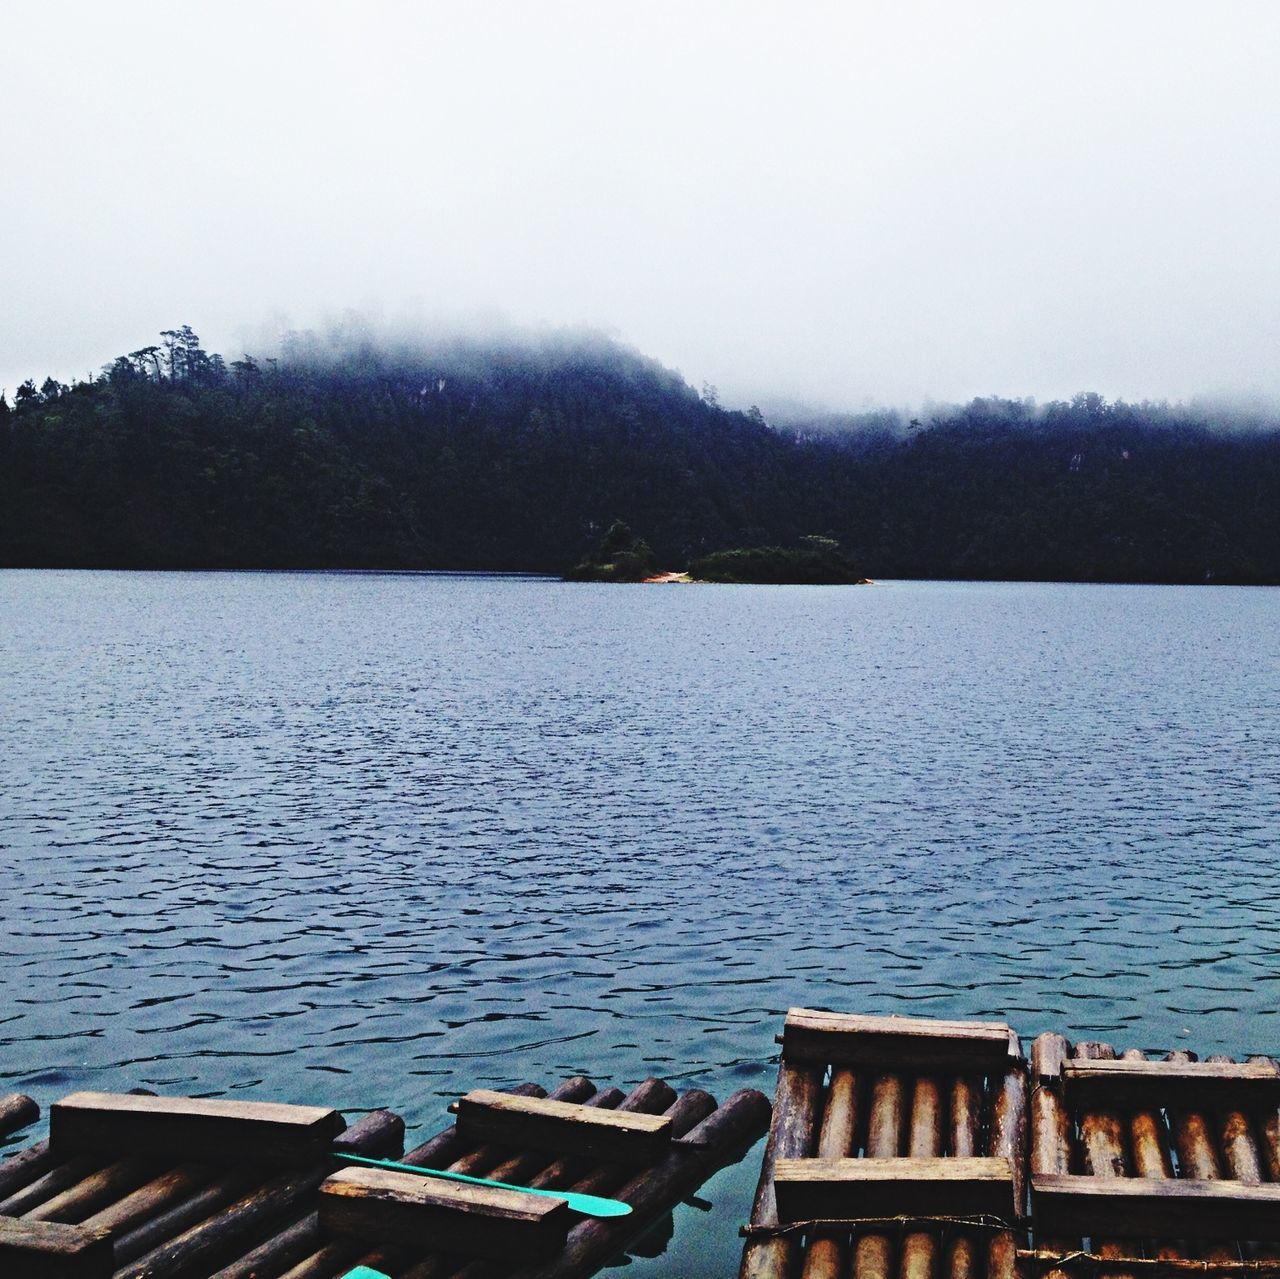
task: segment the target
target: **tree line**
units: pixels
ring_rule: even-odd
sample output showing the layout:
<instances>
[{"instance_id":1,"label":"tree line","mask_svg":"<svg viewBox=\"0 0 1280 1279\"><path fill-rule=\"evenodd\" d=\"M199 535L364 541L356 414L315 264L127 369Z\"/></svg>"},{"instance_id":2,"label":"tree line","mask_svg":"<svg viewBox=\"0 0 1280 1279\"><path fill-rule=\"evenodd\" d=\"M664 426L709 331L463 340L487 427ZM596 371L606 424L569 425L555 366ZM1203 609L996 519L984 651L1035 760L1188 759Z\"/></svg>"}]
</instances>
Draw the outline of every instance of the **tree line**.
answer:
<instances>
[{"instance_id":1,"label":"tree line","mask_svg":"<svg viewBox=\"0 0 1280 1279\"><path fill-rule=\"evenodd\" d=\"M1211 416L1164 405L1111 403L1089 394L1050 404L992 398L933 411L925 421L882 414L861 421L767 424L760 412L727 410L654 361L602 339L577 336L391 346L370 341L334 349L300 334L276 358L223 360L184 325L74 384L28 382L0 401L0 565L33 567L284 568L454 568L565 571L619 518L645 539L661 567L679 568L716 551L755 546L799 546L809 534L832 538L871 577L962 577L1103 581L1280 582L1280 425L1225 431Z\"/></svg>"}]
</instances>

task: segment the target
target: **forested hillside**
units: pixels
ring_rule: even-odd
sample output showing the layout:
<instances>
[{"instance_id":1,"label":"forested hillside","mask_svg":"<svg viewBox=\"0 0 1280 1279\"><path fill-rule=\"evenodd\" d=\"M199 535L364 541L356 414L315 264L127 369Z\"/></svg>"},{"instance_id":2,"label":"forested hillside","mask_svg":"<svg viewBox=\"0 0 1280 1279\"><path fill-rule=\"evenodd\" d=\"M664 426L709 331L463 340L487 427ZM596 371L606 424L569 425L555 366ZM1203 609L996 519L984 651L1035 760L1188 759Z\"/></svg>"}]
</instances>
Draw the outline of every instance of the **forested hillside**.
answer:
<instances>
[{"instance_id":1,"label":"forested hillside","mask_svg":"<svg viewBox=\"0 0 1280 1279\"><path fill-rule=\"evenodd\" d=\"M596 338L389 347L361 343L337 352L297 337L277 359L224 362L184 327L114 362L97 378L72 385L27 383L0 405L0 565L15 566L482 568L564 570L621 518L647 540L665 568L732 546L792 545L807 533L834 536L868 575L1194 581L1280 582L1280 429L1226 430L1182 410L1106 403L1094 395L1038 407L1024 401L980 401L900 425L887 415L868 427L771 429L758 413L726 411L650 359Z\"/></svg>"}]
</instances>

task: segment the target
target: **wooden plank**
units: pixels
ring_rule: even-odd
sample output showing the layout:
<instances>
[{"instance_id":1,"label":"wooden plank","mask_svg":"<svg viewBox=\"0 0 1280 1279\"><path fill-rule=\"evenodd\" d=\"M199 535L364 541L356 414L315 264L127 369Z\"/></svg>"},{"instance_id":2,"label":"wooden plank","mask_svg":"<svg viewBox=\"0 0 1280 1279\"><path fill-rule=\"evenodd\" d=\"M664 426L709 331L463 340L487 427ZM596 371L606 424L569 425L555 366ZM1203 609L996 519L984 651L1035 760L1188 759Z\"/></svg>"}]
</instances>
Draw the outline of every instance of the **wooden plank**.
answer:
<instances>
[{"instance_id":1,"label":"wooden plank","mask_svg":"<svg viewBox=\"0 0 1280 1279\"><path fill-rule=\"evenodd\" d=\"M784 1059L895 1070L927 1070L954 1073L1002 1071L1018 1053L1017 1041L1007 1024L990 1022L970 1022L842 1014L793 1007L788 1013L781 1038Z\"/></svg>"},{"instance_id":2,"label":"wooden plank","mask_svg":"<svg viewBox=\"0 0 1280 1279\"><path fill-rule=\"evenodd\" d=\"M1164 1236L1269 1239L1280 1237L1280 1183L1253 1185L1230 1181L1162 1180L1143 1178L1100 1178L1066 1175L1032 1175L1032 1206L1037 1232L1141 1238Z\"/></svg>"},{"instance_id":3,"label":"wooden plank","mask_svg":"<svg viewBox=\"0 0 1280 1279\"><path fill-rule=\"evenodd\" d=\"M1009 1159L1001 1157L970 1157L908 1158L778 1159L773 1182L781 1222L819 1220L851 1221L870 1218L988 1213L1008 1219L1014 1215L1014 1171Z\"/></svg>"},{"instance_id":4,"label":"wooden plank","mask_svg":"<svg viewBox=\"0 0 1280 1279\"><path fill-rule=\"evenodd\" d=\"M433 1249L499 1260L538 1262L552 1260L564 1247L571 1216L565 1200L498 1188L451 1183L384 1169L350 1168L329 1177L320 1188L319 1216L322 1231L383 1244L422 1245L429 1240Z\"/></svg>"},{"instance_id":5,"label":"wooden plank","mask_svg":"<svg viewBox=\"0 0 1280 1279\"><path fill-rule=\"evenodd\" d=\"M1207 1110L1226 1108L1243 1109L1273 1107L1280 1103L1280 1069L1274 1061L1230 1062L1168 1062L1123 1059L1117 1060L1072 1060L1063 1064L1062 1079L1069 1103L1082 1106L1129 1106L1145 1108L1189 1107Z\"/></svg>"},{"instance_id":6,"label":"wooden plank","mask_svg":"<svg viewBox=\"0 0 1280 1279\"><path fill-rule=\"evenodd\" d=\"M639 1164L655 1163L663 1157L671 1143L671 1121L663 1116L594 1108L547 1098L518 1097L509 1094L480 1088L469 1093L457 1102L457 1126L466 1141L495 1142L511 1147L525 1147L557 1153L582 1155L608 1162Z\"/></svg>"},{"instance_id":7,"label":"wooden plank","mask_svg":"<svg viewBox=\"0 0 1280 1279\"><path fill-rule=\"evenodd\" d=\"M53 1104L50 1109L50 1146L59 1155L91 1151L123 1155L147 1155L184 1161L217 1160L248 1164L284 1165L311 1162L324 1157L346 1123L337 1111L325 1108L242 1101L80 1092Z\"/></svg>"},{"instance_id":8,"label":"wooden plank","mask_svg":"<svg viewBox=\"0 0 1280 1279\"><path fill-rule=\"evenodd\" d=\"M73 1225L0 1218L0 1273L7 1279L109 1279L113 1269L111 1242L106 1232Z\"/></svg>"}]
</instances>

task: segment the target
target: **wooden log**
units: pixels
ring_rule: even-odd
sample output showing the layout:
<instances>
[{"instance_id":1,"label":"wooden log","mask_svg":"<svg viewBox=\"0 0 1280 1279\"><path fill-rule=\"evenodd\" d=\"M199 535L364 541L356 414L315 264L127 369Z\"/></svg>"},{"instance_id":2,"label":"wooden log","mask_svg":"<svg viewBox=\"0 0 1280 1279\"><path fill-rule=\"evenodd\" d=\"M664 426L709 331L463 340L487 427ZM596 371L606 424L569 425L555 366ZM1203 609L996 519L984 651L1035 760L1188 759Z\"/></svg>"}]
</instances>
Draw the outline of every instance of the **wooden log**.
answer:
<instances>
[{"instance_id":1,"label":"wooden log","mask_svg":"<svg viewBox=\"0 0 1280 1279\"><path fill-rule=\"evenodd\" d=\"M920 1076L914 1082L908 1127L907 1152L910 1161L931 1161L954 1165L966 1163L962 1158L938 1160L943 1148L942 1092L937 1079L930 1076ZM904 1235L898 1267L901 1279L935 1279L938 1259L938 1241L933 1231L913 1230ZM959 1210L949 1204L939 1211L951 1214ZM888 1161L895 1164L908 1161Z\"/></svg>"},{"instance_id":2,"label":"wooden log","mask_svg":"<svg viewBox=\"0 0 1280 1279\"><path fill-rule=\"evenodd\" d=\"M1249 1117L1240 1109L1226 1107L1217 1117L1217 1136L1227 1174L1232 1179L1251 1184L1260 1184L1264 1179L1260 1152ZM1224 1066L1229 1063L1235 1065L1228 1056L1211 1056L1206 1060L1209 1065ZM1260 1063L1244 1063L1251 1068L1260 1068Z\"/></svg>"},{"instance_id":3,"label":"wooden log","mask_svg":"<svg viewBox=\"0 0 1280 1279\"><path fill-rule=\"evenodd\" d=\"M0 1217L0 1273L7 1279L109 1279L112 1267L111 1241L103 1232L88 1230L81 1226L58 1223L32 1222Z\"/></svg>"},{"instance_id":4,"label":"wooden log","mask_svg":"<svg viewBox=\"0 0 1280 1279\"><path fill-rule=\"evenodd\" d=\"M1260 1152L1266 1169L1268 1181L1280 1182L1280 1107L1269 1107L1259 1115ZM1248 1059L1249 1063L1273 1062L1271 1058L1254 1055Z\"/></svg>"},{"instance_id":5,"label":"wooden log","mask_svg":"<svg viewBox=\"0 0 1280 1279\"><path fill-rule=\"evenodd\" d=\"M1251 1185L1221 1180L1171 1180L1077 1176L1033 1176L1037 1221L1045 1231L1093 1233L1132 1239L1176 1234L1230 1236L1255 1239L1280 1237L1280 1184Z\"/></svg>"},{"instance_id":6,"label":"wooden log","mask_svg":"<svg viewBox=\"0 0 1280 1279\"><path fill-rule=\"evenodd\" d=\"M1053 1033L1044 1033L1034 1040L1032 1054L1032 1073L1038 1082L1031 1096L1031 1168L1033 1172L1048 1174L1064 1174L1070 1171L1070 1156L1073 1127L1071 1116L1059 1091L1048 1082L1060 1075L1063 1059L1070 1050L1070 1046L1063 1036Z\"/></svg>"},{"instance_id":7,"label":"wooden log","mask_svg":"<svg viewBox=\"0 0 1280 1279\"><path fill-rule=\"evenodd\" d=\"M980 1079L961 1076L953 1080L950 1091L947 1148L950 1154L961 1157L972 1157L979 1154L978 1143L981 1129L982 1083Z\"/></svg>"},{"instance_id":8,"label":"wooden log","mask_svg":"<svg viewBox=\"0 0 1280 1279\"><path fill-rule=\"evenodd\" d=\"M625 1248L627 1243L645 1232L654 1222L720 1168L739 1159L769 1128L770 1102L756 1090L744 1089L734 1094L690 1132L688 1145L677 1146L655 1167L639 1172L614 1193L634 1208L632 1216L608 1220L586 1219L571 1229L563 1253L554 1261L532 1271L521 1268L508 1279L587 1279Z\"/></svg>"},{"instance_id":9,"label":"wooden log","mask_svg":"<svg viewBox=\"0 0 1280 1279\"><path fill-rule=\"evenodd\" d=\"M350 1240L338 1240L326 1244L279 1275L277 1279L332 1279L346 1273L361 1254L361 1246Z\"/></svg>"},{"instance_id":10,"label":"wooden log","mask_svg":"<svg viewBox=\"0 0 1280 1279\"><path fill-rule=\"evenodd\" d=\"M17 1093L0 1097L0 1137L5 1137L37 1121L40 1114L40 1107L31 1097Z\"/></svg>"},{"instance_id":11,"label":"wooden log","mask_svg":"<svg viewBox=\"0 0 1280 1279\"><path fill-rule=\"evenodd\" d=\"M953 1081L950 1091L948 1149L952 1156L966 1158L978 1155L982 1120L982 1080L960 1076ZM953 1232L947 1237L943 1271L947 1279L978 1279L979 1253L976 1238L964 1232Z\"/></svg>"},{"instance_id":12,"label":"wooden log","mask_svg":"<svg viewBox=\"0 0 1280 1279\"><path fill-rule=\"evenodd\" d=\"M803 1157L814 1153L818 1135L818 1114L824 1070L822 1066L789 1061L784 1055L780 1067L769 1137L762 1160L761 1172L750 1219L753 1225L775 1226L779 1223L773 1181L775 1163L780 1158ZM798 1274L801 1251L800 1239L789 1236L768 1238L749 1238L745 1244L738 1279L789 1279Z\"/></svg>"},{"instance_id":13,"label":"wooden log","mask_svg":"<svg viewBox=\"0 0 1280 1279\"><path fill-rule=\"evenodd\" d=\"M0 1216L22 1216L101 1169L106 1161L99 1156L83 1156L56 1163L48 1171L8 1197L0 1203Z\"/></svg>"},{"instance_id":14,"label":"wooden log","mask_svg":"<svg viewBox=\"0 0 1280 1279\"><path fill-rule=\"evenodd\" d=\"M155 1170L153 1162L140 1158L128 1158L108 1165L55 1195L24 1215L28 1220L70 1223L82 1221L101 1207L114 1202L146 1181Z\"/></svg>"},{"instance_id":15,"label":"wooden log","mask_svg":"<svg viewBox=\"0 0 1280 1279\"><path fill-rule=\"evenodd\" d=\"M1062 1067L1071 1050L1070 1043L1060 1034L1047 1032L1037 1037L1033 1044L1031 1063L1033 1079L1037 1082L1031 1093L1031 1142L1030 1165L1032 1173L1065 1175L1071 1172L1071 1146L1075 1126L1062 1098L1059 1085ZM1079 1250L1081 1239L1046 1237L1040 1241L1044 1248L1061 1255ZM1047 1271L1044 1279L1068 1279L1067 1272L1058 1267Z\"/></svg>"},{"instance_id":16,"label":"wooden log","mask_svg":"<svg viewBox=\"0 0 1280 1279\"><path fill-rule=\"evenodd\" d=\"M332 1144L333 1151L362 1154L366 1157L400 1159L404 1148L405 1122L398 1114L386 1109L376 1109L363 1115L335 1138Z\"/></svg>"},{"instance_id":17,"label":"wooden log","mask_svg":"<svg viewBox=\"0 0 1280 1279\"><path fill-rule=\"evenodd\" d=\"M1014 1049L1010 1027L1001 1023L973 1022L841 1014L793 1007L788 1013L781 1038L784 1060L877 1069L927 1070L951 1073L1002 1071Z\"/></svg>"},{"instance_id":18,"label":"wooden log","mask_svg":"<svg viewBox=\"0 0 1280 1279\"><path fill-rule=\"evenodd\" d=\"M1207 1115L1192 1100L1188 1106L1170 1110L1170 1119L1181 1177L1210 1182L1221 1178L1222 1168L1214 1137L1213 1125ZM1200 1258L1211 1261L1222 1261L1239 1259L1238 1248L1220 1237L1199 1244ZM1175 1051L1167 1055L1167 1062L1184 1069L1197 1063L1194 1054L1186 1051ZM1213 1231L1217 1236L1236 1233L1228 1228ZM1187 1233L1205 1233L1188 1224Z\"/></svg>"},{"instance_id":19,"label":"wooden log","mask_svg":"<svg viewBox=\"0 0 1280 1279\"><path fill-rule=\"evenodd\" d=\"M868 1110L868 1128L865 1150L867 1159L891 1159L903 1153L904 1099L904 1085L901 1077L894 1074L880 1074L873 1079ZM859 1234L854 1241L853 1279L892 1279L894 1254L893 1239L887 1234L874 1232Z\"/></svg>"},{"instance_id":20,"label":"wooden log","mask_svg":"<svg viewBox=\"0 0 1280 1279\"><path fill-rule=\"evenodd\" d=\"M0 1162L0 1201L14 1194L51 1170L59 1161L50 1149L47 1141L40 1141Z\"/></svg>"},{"instance_id":21,"label":"wooden log","mask_svg":"<svg viewBox=\"0 0 1280 1279\"><path fill-rule=\"evenodd\" d=\"M1071 1061L1064 1065L1062 1078L1069 1102L1084 1107L1127 1107L1219 1109L1252 1108L1280 1104L1280 1069L1272 1062L1237 1063L1222 1057L1203 1062L1128 1060Z\"/></svg>"},{"instance_id":22,"label":"wooden log","mask_svg":"<svg viewBox=\"0 0 1280 1279\"><path fill-rule=\"evenodd\" d=\"M447 1165L448 1170L474 1176L488 1176L494 1167L517 1152L509 1141L475 1141L460 1125L456 1125L461 1139L460 1153ZM541 1090L538 1096L529 1095L528 1100L537 1101L543 1099L553 1102L572 1103L585 1103L596 1091L594 1083L584 1076L574 1076L561 1082L548 1094ZM521 1094L513 1093L509 1095L518 1100Z\"/></svg>"},{"instance_id":23,"label":"wooden log","mask_svg":"<svg viewBox=\"0 0 1280 1279\"><path fill-rule=\"evenodd\" d=\"M1221 1176L1221 1168L1214 1145L1211 1127L1207 1118L1199 1109L1185 1107L1171 1110L1170 1117L1181 1177L1201 1180L1218 1180ZM1184 1067L1195 1063L1191 1053L1179 1051L1168 1054L1167 1061Z\"/></svg>"},{"instance_id":24,"label":"wooden log","mask_svg":"<svg viewBox=\"0 0 1280 1279\"><path fill-rule=\"evenodd\" d=\"M1079 1125L1083 1170L1099 1183L1127 1177L1126 1128L1119 1115L1112 1110L1087 1110L1081 1115ZM1107 1259L1118 1259L1131 1256L1140 1250L1118 1238L1098 1238L1105 1231L1102 1225L1094 1223L1084 1232L1094 1237L1094 1250ZM1063 1070L1077 1061L1102 1061L1115 1059L1115 1051L1110 1045L1094 1042L1077 1043L1074 1059ZM1057 1233L1057 1228L1044 1223L1043 1228L1049 1234ZM1040 1210L1037 1205L1036 1214L1039 1224Z\"/></svg>"},{"instance_id":25,"label":"wooden log","mask_svg":"<svg viewBox=\"0 0 1280 1279\"><path fill-rule=\"evenodd\" d=\"M283 1267L290 1267L311 1256L324 1245L318 1212L312 1211L285 1228L277 1231L266 1241L237 1260L214 1273L208 1279L255 1279L268 1274L278 1274Z\"/></svg>"},{"instance_id":26,"label":"wooden log","mask_svg":"<svg viewBox=\"0 0 1280 1279\"><path fill-rule=\"evenodd\" d=\"M835 1067L832 1072L830 1082L826 1092L816 1152L820 1159L843 1159L854 1152L859 1123L858 1078L848 1067ZM841 1279L848 1263L849 1243L847 1233L811 1236L804 1259L802 1279Z\"/></svg>"},{"instance_id":27,"label":"wooden log","mask_svg":"<svg viewBox=\"0 0 1280 1279\"><path fill-rule=\"evenodd\" d=\"M1023 1234L1019 1223L1026 1210L1026 1179L1028 1115L1027 1080L1025 1066L1019 1052L1017 1060L1009 1064L994 1095L988 1149L989 1155L1007 1160L1012 1172L1012 1205L1009 1219L1015 1228L997 1232L988 1240L987 1257L988 1279L1014 1279L1016 1271L1016 1251Z\"/></svg>"},{"instance_id":28,"label":"wooden log","mask_svg":"<svg viewBox=\"0 0 1280 1279\"><path fill-rule=\"evenodd\" d=\"M155 1156L161 1158L252 1162L276 1166L301 1164L323 1158L346 1123L333 1109L220 1099L164 1098L126 1094L79 1092L53 1104L50 1110L50 1145L59 1154L101 1153Z\"/></svg>"},{"instance_id":29,"label":"wooden log","mask_svg":"<svg viewBox=\"0 0 1280 1279\"><path fill-rule=\"evenodd\" d=\"M1135 1175L1140 1178L1159 1180L1172 1180L1174 1173L1169 1135L1161 1112L1157 1109L1137 1109L1129 1115L1129 1134ZM1177 1241L1153 1240L1146 1245L1146 1250L1158 1257L1179 1258L1186 1255L1183 1245ZM1146 1060L1140 1050L1130 1049L1123 1054L1123 1060Z\"/></svg>"},{"instance_id":30,"label":"wooden log","mask_svg":"<svg viewBox=\"0 0 1280 1279\"><path fill-rule=\"evenodd\" d=\"M491 1090L477 1088L458 1101L457 1124L466 1141L490 1141L513 1147L522 1147L619 1163L646 1164L660 1159L671 1143L670 1124L661 1116L596 1109L550 1099L518 1098Z\"/></svg>"},{"instance_id":31,"label":"wooden log","mask_svg":"<svg viewBox=\"0 0 1280 1279\"><path fill-rule=\"evenodd\" d=\"M329 1234L410 1247L429 1237L439 1249L508 1261L544 1262L561 1252L570 1226L570 1210L564 1200L499 1188L452 1183L384 1169L359 1167L346 1169L328 1178L320 1187L319 1212L321 1228Z\"/></svg>"}]
</instances>

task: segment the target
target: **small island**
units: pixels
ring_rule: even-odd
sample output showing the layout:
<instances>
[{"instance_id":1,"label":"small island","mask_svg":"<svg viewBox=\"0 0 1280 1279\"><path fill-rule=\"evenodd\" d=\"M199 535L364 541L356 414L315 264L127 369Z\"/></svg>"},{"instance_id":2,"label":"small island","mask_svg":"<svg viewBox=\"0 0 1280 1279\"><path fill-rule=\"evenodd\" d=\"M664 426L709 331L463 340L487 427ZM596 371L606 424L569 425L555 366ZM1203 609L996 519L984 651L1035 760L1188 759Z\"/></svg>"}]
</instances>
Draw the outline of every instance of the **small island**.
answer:
<instances>
[{"instance_id":1,"label":"small island","mask_svg":"<svg viewBox=\"0 0 1280 1279\"><path fill-rule=\"evenodd\" d=\"M718 551L691 561L687 572L658 570L653 550L621 520L614 521L597 548L564 575L566 581L667 583L694 582L729 584L793 584L856 585L869 584L835 539L816 535L804 536L796 547L769 546Z\"/></svg>"},{"instance_id":2,"label":"small island","mask_svg":"<svg viewBox=\"0 0 1280 1279\"><path fill-rule=\"evenodd\" d=\"M801 538L798 547L769 546L721 551L693 560L689 567L689 578L699 581L722 583L851 585L868 584L869 579L863 576L835 539L815 535Z\"/></svg>"}]
</instances>

